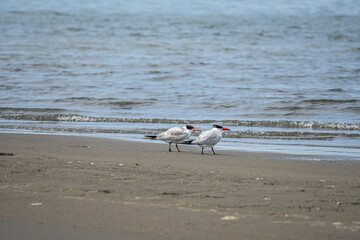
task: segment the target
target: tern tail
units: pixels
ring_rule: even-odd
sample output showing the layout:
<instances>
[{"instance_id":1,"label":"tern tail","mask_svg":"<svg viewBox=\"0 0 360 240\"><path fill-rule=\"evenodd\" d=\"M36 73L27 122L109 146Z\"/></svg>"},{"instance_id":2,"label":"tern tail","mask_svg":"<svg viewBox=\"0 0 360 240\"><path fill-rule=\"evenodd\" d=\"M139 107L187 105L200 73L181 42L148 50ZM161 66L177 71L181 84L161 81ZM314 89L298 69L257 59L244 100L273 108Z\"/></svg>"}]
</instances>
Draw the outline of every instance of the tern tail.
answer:
<instances>
[{"instance_id":1,"label":"tern tail","mask_svg":"<svg viewBox=\"0 0 360 240\"><path fill-rule=\"evenodd\" d=\"M196 139L192 139L190 140L186 140L181 142L181 144L192 144L192 142Z\"/></svg>"},{"instance_id":2,"label":"tern tail","mask_svg":"<svg viewBox=\"0 0 360 240\"><path fill-rule=\"evenodd\" d=\"M157 135L145 135L145 138L152 139L156 139Z\"/></svg>"}]
</instances>

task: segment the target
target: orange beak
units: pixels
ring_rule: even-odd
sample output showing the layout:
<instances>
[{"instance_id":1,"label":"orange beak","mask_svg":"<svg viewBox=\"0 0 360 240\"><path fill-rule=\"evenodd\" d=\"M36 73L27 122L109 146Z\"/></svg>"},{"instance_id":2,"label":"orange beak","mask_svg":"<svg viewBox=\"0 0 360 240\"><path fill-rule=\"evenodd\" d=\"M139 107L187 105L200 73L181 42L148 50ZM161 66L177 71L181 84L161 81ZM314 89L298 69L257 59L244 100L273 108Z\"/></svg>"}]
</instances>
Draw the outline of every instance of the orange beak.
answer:
<instances>
[{"instance_id":1,"label":"orange beak","mask_svg":"<svg viewBox=\"0 0 360 240\"><path fill-rule=\"evenodd\" d=\"M228 128L222 128L222 130L225 130L230 131L230 129Z\"/></svg>"},{"instance_id":2,"label":"orange beak","mask_svg":"<svg viewBox=\"0 0 360 240\"><path fill-rule=\"evenodd\" d=\"M202 131L198 128L200 127L195 127L194 126L193 131Z\"/></svg>"}]
</instances>

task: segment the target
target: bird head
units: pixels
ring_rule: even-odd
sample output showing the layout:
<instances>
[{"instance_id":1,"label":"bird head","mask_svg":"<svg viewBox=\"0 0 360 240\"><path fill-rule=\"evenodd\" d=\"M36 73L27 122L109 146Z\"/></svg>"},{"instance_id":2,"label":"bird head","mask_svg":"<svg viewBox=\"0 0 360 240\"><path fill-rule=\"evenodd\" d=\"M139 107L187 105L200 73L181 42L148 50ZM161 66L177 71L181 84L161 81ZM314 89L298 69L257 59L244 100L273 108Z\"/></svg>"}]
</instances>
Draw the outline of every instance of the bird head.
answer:
<instances>
[{"instance_id":1,"label":"bird head","mask_svg":"<svg viewBox=\"0 0 360 240\"><path fill-rule=\"evenodd\" d=\"M230 131L230 129L228 128L226 128L216 124L214 124L213 127L214 128L222 130L225 130Z\"/></svg>"},{"instance_id":2,"label":"bird head","mask_svg":"<svg viewBox=\"0 0 360 240\"><path fill-rule=\"evenodd\" d=\"M189 130L196 131L200 131L199 127L194 127L191 125L185 125L185 128Z\"/></svg>"}]
</instances>

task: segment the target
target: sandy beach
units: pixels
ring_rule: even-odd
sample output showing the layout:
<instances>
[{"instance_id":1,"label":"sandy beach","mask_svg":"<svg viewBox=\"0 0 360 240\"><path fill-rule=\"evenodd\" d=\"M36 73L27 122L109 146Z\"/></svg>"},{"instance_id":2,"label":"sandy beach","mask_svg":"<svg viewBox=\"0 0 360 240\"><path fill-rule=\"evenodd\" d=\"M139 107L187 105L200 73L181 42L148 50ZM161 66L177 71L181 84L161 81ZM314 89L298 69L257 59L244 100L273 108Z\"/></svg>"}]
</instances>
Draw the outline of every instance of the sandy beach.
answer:
<instances>
[{"instance_id":1,"label":"sandy beach","mask_svg":"<svg viewBox=\"0 0 360 240\"><path fill-rule=\"evenodd\" d=\"M360 163L349 161L305 161L289 160L292 156L271 154L218 151L219 155L200 154L200 148L193 146L180 146L182 152L167 152L167 144L144 143L87 137L0 133L0 239L160 239L345 239L360 239Z\"/></svg>"}]
</instances>

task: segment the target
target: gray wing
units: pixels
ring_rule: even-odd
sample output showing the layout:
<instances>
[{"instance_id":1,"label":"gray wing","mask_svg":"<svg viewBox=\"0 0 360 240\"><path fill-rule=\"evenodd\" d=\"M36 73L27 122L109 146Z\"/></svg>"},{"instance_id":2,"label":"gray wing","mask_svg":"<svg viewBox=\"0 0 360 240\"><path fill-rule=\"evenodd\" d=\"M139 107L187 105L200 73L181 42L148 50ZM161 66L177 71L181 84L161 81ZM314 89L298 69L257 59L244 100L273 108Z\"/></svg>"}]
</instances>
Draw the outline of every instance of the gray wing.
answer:
<instances>
[{"instance_id":1,"label":"gray wing","mask_svg":"<svg viewBox=\"0 0 360 240\"><path fill-rule=\"evenodd\" d=\"M163 140L169 142L174 142L181 141L185 140L188 136L187 132L181 127L173 127L164 132L160 133L157 137L157 139Z\"/></svg>"},{"instance_id":2,"label":"gray wing","mask_svg":"<svg viewBox=\"0 0 360 240\"><path fill-rule=\"evenodd\" d=\"M209 130L210 131L205 131L200 134L198 138L195 139L192 143L200 145L208 146L206 145L212 146L216 145L221 139L221 134L219 134L216 132Z\"/></svg>"}]
</instances>

